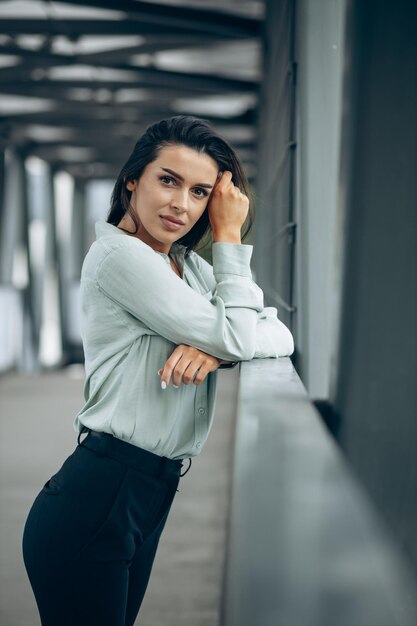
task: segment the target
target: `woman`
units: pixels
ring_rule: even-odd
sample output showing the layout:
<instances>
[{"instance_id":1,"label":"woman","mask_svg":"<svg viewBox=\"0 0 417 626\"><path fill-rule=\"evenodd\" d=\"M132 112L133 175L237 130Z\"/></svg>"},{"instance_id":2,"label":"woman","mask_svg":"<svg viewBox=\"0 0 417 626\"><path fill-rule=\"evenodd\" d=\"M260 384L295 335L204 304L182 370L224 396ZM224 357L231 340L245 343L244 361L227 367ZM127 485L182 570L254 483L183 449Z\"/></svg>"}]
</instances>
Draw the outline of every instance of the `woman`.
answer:
<instances>
[{"instance_id":1,"label":"woman","mask_svg":"<svg viewBox=\"0 0 417 626\"><path fill-rule=\"evenodd\" d=\"M152 124L138 141L115 183L108 220L96 222L96 238L84 260L81 277L82 334L86 373L84 389L85 404L73 422L79 441L74 451L39 492L29 512L23 535L23 557L44 626L132 626L141 606L158 545L180 478L183 461L199 454L210 431L214 411L217 369L243 360L290 355L294 348L291 332L278 318L276 307L264 307L262 290L252 280L250 265L253 246L241 243L241 227L250 214L246 179L234 150L202 119L180 115ZM204 235L211 232L213 267L193 251ZM89 432L81 442L79 435Z\"/></svg>"}]
</instances>

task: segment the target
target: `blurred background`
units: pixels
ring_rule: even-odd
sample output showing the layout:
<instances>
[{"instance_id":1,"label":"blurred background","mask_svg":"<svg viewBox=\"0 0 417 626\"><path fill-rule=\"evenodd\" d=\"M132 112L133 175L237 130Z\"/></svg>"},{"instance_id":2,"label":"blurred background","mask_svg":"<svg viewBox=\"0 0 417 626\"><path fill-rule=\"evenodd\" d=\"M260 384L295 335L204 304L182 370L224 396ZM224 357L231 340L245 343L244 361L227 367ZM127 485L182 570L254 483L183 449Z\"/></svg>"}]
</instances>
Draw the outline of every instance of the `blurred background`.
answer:
<instances>
[{"instance_id":1,"label":"blurred background","mask_svg":"<svg viewBox=\"0 0 417 626\"><path fill-rule=\"evenodd\" d=\"M278 315L294 334L295 350L286 373L270 360L262 364L270 384L261 396L252 388L250 397L245 396L258 421L263 411L282 420L282 405L279 403L293 392L286 387L286 375L297 376L298 392L308 416L304 436L312 423L323 425L319 437L334 455L335 471L349 477L362 494L338 500L339 513L347 512L354 498L386 532L369 571L371 558L351 570L361 574L363 597L351 586L355 573L341 585L351 605L327 596L329 579L322 578L310 611L298 622L294 612L296 601L284 616L292 626L413 624L417 575L417 11L415 2L400 0L397 4L370 0L3 0L0 4L0 392L2 437L2 610L4 624L37 624L35 606L20 560L20 534L27 509L48 474L75 445L74 414L82 407L83 353L79 325L79 281L82 261L94 239L94 222L107 217L111 191L121 166L148 125L161 118L181 113L204 117L237 149L255 195L255 226L244 242L253 244L253 277L265 292L265 305L277 307ZM185 515L193 498L204 494L210 594L204 594L202 556L196 552L189 560L189 580L200 577L201 588L189 587L197 603L191 611L180 586L169 596L184 624L243 624L245 617L227 607L238 602L243 589L223 584L234 557L226 547L234 539L234 484L241 479L232 455L239 455L242 377L246 370L220 372L220 415L194 476L170 522L173 535L183 524L203 523ZM178 566L171 543L161 544L160 569L157 569L144 609L144 624L169 624L170 611L161 612L160 586L166 588L164 575ZM268 455L257 449L270 473L300 470L292 461L289 443L288 465L278 455L279 434L271 439ZM318 501L311 490L300 502L291 504L295 519L317 512ZM279 607L264 614L257 605L257 623L262 626L284 619ZM376 527L359 525L352 538L372 541ZM390 608L376 618L375 607L390 587ZM379 578L370 609L364 581ZM392 545L395 561L378 561L382 545ZM264 585L279 591L282 578L269 572ZM198 252L211 262L210 241ZM342 620L342 606L356 609ZM220 510L221 527L212 530ZM283 494L275 492L277 511ZM347 536L341 530L338 540L342 546ZM286 404L286 417L294 415Z\"/></svg>"}]
</instances>

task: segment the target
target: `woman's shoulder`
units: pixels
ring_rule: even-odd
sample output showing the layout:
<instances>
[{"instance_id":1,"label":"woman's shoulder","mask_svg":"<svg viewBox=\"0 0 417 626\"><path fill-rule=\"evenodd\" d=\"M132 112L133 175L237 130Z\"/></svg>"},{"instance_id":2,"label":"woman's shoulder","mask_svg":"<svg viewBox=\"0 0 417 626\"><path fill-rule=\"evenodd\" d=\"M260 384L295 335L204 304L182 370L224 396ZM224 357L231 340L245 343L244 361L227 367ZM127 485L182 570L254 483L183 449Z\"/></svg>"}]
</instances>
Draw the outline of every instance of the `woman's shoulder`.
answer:
<instances>
[{"instance_id":1,"label":"woman's shoulder","mask_svg":"<svg viewBox=\"0 0 417 626\"><path fill-rule=\"evenodd\" d=\"M103 266L107 267L113 263L118 267L131 267L136 265L141 268L143 268L154 262L155 258L160 258L154 252L152 248L140 240L129 236L123 237L110 233L99 237L92 243L84 259L81 274L81 279L89 278L95 280Z\"/></svg>"},{"instance_id":2,"label":"woman's shoulder","mask_svg":"<svg viewBox=\"0 0 417 626\"><path fill-rule=\"evenodd\" d=\"M95 224L96 241L92 244L98 244L105 252L118 251L122 254L124 250L137 252L150 253L154 250L147 244L140 239L120 228L103 220L99 220Z\"/></svg>"}]
</instances>

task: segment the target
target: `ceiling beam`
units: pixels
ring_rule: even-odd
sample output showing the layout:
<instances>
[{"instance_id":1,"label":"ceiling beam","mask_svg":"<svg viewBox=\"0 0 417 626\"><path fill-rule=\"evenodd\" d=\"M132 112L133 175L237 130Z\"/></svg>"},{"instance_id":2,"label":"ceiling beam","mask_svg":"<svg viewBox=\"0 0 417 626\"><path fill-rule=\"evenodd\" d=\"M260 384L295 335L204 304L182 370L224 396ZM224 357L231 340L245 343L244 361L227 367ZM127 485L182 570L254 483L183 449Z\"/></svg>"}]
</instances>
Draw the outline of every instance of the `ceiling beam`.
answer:
<instances>
[{"instance_id":1,"label":"ceiling beam","mask_svg":"<svg viewBox=\"0 0 417 626\"><path fill-rule=\"evenodd\" d=\"M261 37L263 20L235 15L218 10L126 0L59 0L65 3L118 11L114 19L0 19L0 32L9 36L7 44L0 47L0 53L18 55L21 64L0 69L0 93L52 100L54 109L50 111L4 115L0 119L0 143L17 146L28 154L35 154L79 178L114 178L136 141L150 123L177 114L172 107L177 98L209 95L258 93L258 81L203 73L165 70L154 66L138 67L125 62L133 55L157 53L162 50L191 47L207 49L219 42ZM119 49L69 55L52 52L53 38L62 35L76 42L84 35L140 35L146 38L144 43ZM251 107L239 115L226 118L213 115L195 115L211 122L213 127L223 131L225 138L249 135L256 122L256 110ZM76 65L90 66L92 80L47 78L49 69ZM230 142L252 172L256 166L255 139ZM25 126L38 124L56 130L61 128L67 136L56 139L39 140L34 130ZM42 34L45 38L36 51L18 46L21 40L12 38L21 34ZM141 89L139 103L122 103L115 100L118 90ZM98 68L120 71L122 80L97 80ZM82 90L92 99L74 100L76 90ZM86 149L91 150L89 162L82 162ZM82 150L66 154L62 146Z\"/></svg>"},{"instance_id":2,"label":"ceiling beam","mask_svg":"<svg viewBox=\"0 0 417 626\"><path fill-rule=\"evenodd\" d=\"M69 106L66 111L54 111L0 116L0 133L4 136L11 133L15 128L20 129L30 125L37 125L48 126L52 128L61 128L65 131L70 131L75 134L95 131L96 128L98 133L103 133L107 129L109 133L116 133L120 136L125 136L131 132L137 132L139 127L143 127L160 119L180 114L168 108L148 108L136 111L136 118L124 119L122 113L118 107L105 110L105 118L102 109L93 105L90 110L74 107L73 111ZM190 111L180 112L184 115L194 115L206 120L214 126L221 128L235 126L253 126L256 122L257 109L250 108L238 115L228 117L209 115L197 115Z\"/></svg>"},{"instance_id":3,"label":"ceiling beam","mask_svg":"<svg viewBox=\"0 0 417 626\"><path fill-rule=\"evenodd\" d=\"M157 53L162 51L192 48L207 48L216 46L224 40L221 38L213 38L202 40L201 35L178 36L174 35L166 35L147 37L147 40L140 44L107 49L97 52L83 53L79 53L72 55L61 55L71 58L76 58L78 62L85 64L91 64L94 62L111 65L115 63L123 62L128 58L135 55ZM7 44L0 44L0 54L11 55L17 55L21 58L27 60L32 59L35 54L37 59L49 58L50 52L47 52L50 48L41 47L35 50L26 48L20 46L13 39Z\"/></svg>"},{"instance_id":4,"label":"ceiling beam","mask_svg":"<svg viewBox=\"0 0 417 626\"><path fill-rule=\"evenodd\" d=\"M104 159L103 154L108 155L104 160L109 160L121 158L127 159L129 153L142 133L140 132L131 137L116 137L111 134L104 134L84 137L80 136L74 138L70 142L66 141L46 141L44 142L31 139L27 139L25 143L19 144L29 151L36 150L40 150L47 154L59 153L63 146L69 146L72 148L89 148L97 152L97 160ZM256 159L256 146L243 146L233 142L233 147L242 159L243 155L247 161Z\"/></svg>"},{"instance_id":5,"label":"ceiling beam","mask_svg":"<svg viewBox=\"0 0 417 626\"><path fill-rule=\"evenodd\" d=\"M181 36L199 35L209 38L241 39L252 38L260 36L258 25L251 29L243 29L236 27L227 27L222 23L222 19L215 23L201 21L193 26L185 27L178 26L172 23L120 20L66 19L47 19L35 18L31 19L3 18L0 21L0 33L14 36L22 34L31 35L38 34L50 37L61 35L67 36L73 39L81 36L92 35L154 35L158 36L163 34Z\"/></svg>"},{"instance_id":6,"label":"ceiling beam","mask_svg":"<svg viewBox=\"0 0 417 626\"><path fill-rule=\"evenodd\" d=\"M50 79L42 77L38 80L33 78L33 69L28 69L19 72L19 66L0 71L0 91L3 91L3 87L9 90L15 86L19 88L19 83L23 83L35 89L39 86L78 87L116 89L123 89L141 86L150 86L156 88L168 88L183 90L213 92L222 92L239 91L252 92L258 89L258 81L227 77L209 74L172 71L151 67L134 67L125 66L115 68L130 72L131 78L121 77L121 80L69 79L56 78ZM70 66L74 65L73 60L69 59L62 63Z\"/></svg>"},{"instance_id":7,"label":"ceiling beam","mask_svg":"<svg viewBox=\"0 0 417 626\"><path fill-rule=\"evenodd\" d=\"M24 50L22 54L19 49L15 49L14 53L20 56L20 64L7 67L0 67L0 81L7 81L11 79L16 82L21 81L31 80L33 70L38 68L45 71L49 68L64 66L83 65L137 73L139 79L143 79L143 74L151 76L155 74L159 77L164 77L170 80L180 80L184 78L188 80L199 80L203 79L218 84L235 84L239 88L253 87L256 82L252 80L246 80L223 77L216 74L189 72L181 72L159 68L155 65L147 66L132 65L125 62L121 63L111 58L111 53L107 52L107 63L103 62L103 56L77 54L71 55L52 52L44 49L31 51ZM0 46L0 53L4 52Z\"/></svg>"},{"instance_id":8,"label":"ceiling beam","mask_svg":"<svg viewBox=\"0 0 417 626\"><path fill-rule=\"evenodd\" d=\"M191 6L168 5L163 3L153 2L143 2L136 0L60 0L63 2L72 5L76 4L84 6L100 8L108 10L113 9L119 12L124 12L131 19L143 24L166 26L170 28L186 28L208 32L224 34L228 36L258 36L262 19L233 14L216 8L212 9L198 8Z\"/></svg>"}]
</instances>

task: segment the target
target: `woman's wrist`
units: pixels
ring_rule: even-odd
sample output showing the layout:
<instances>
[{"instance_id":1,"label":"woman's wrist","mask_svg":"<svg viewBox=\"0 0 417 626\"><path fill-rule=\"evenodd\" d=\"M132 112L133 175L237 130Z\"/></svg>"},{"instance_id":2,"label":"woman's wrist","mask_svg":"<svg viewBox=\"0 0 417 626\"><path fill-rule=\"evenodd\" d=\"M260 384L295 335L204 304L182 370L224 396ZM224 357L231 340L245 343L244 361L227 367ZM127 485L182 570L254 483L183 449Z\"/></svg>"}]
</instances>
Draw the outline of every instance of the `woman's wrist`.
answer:
<instances>
[{"instance_id":1,"label":"woman's wrist","mask_svg":"<svg viewBox=\"0 0 417 626\"><path fill-rule=\"evenodd\" d=\"M213 238L213 243L221 242L224 243L230 243L241 244L241 235L240 231L228 231L230 232L222 231L216 231L218 232L213 231L212 240Z\"/></svg>"}]
</instances>

